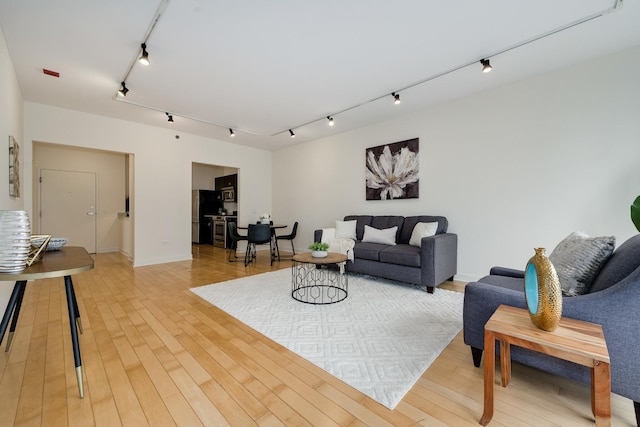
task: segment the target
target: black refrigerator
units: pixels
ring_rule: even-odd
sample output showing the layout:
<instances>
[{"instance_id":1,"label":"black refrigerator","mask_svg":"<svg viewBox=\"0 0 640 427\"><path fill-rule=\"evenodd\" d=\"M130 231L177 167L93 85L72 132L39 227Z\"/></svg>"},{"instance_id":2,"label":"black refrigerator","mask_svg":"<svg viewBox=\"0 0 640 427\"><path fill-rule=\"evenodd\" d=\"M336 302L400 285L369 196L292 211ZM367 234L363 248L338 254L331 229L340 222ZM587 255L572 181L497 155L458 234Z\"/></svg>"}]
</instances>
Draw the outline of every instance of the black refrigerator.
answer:
<instances>
[{"instance_id":1,"label":"black refrigerator","mask_svg":"<svg viewBox=\"0 0 640 427\"><path fill-rule=\"evenodd\" d=\"M213 244L213 215L218 215L223 206L222 191L204 190L192 190L192 242L200 244Z\"/></svg>"}]
</instances>

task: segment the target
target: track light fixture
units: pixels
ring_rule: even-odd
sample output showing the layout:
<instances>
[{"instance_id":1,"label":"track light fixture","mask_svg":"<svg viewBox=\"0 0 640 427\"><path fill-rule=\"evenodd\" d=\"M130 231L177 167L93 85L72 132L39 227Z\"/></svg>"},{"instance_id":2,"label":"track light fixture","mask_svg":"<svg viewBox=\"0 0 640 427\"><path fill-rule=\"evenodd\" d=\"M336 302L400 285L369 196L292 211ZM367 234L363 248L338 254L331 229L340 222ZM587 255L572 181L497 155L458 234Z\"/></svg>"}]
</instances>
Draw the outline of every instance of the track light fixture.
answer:
<instances>
[{"instance_id":1,"label":"track light fixture","mask_svg":"<svg viewBox=\"0 0 640 427\"><path fill-rule=\"evenodd\" d=\"M392 95L394 98L394 104L401 104L400 95L394 92L393 91Z\"/></svg>"},{"instance_id":2,"label":"track light fixture","mask_svg":"<svg viewBox=\"0 0 640 427\"><path fill-rule=\"evenodd\" d=\"M121 83L121 87L118 91L118 93L119 95L125 97L127 93L129 90L126 86L125 82L123 80Z\"/></svg>"},{"instance_id":3,"label":"track light fixture","mask_svg":"<svg viewBox=\"0 0 640 427\"><path fill-rule=\"evenodd\" d=\"M481 59L481 61L480 61L483 67L482 70L483 73L487 73L491 71L492 69L492 65L491 67L489 59Z\"/></svg>"},{"instance_id":4,"label":"track light fixture","mask_svg":"<svg viewBox=\"0 0 640 427\"><path fill-rule=\"evenodd\" d=\"M334 121L333 117L329 116L327 116L328 121L328 125L330 126L334 126Z\"/></svg>"},{"instance_id":5,"label":"track light fixture","mask_svg":"<svg viewBox=\"0 0 640 427\"><path fill-rule=\"evenodd\" d=\"M290 128L289 131L291 138L295 138L295 134Z\"/></svg>"},{"instance_id":6,"label":"track light fixture","mask_svg":"<svg viewBox=\"0 0 640 427\"><path fill-rule=\"evenodd\" d=\"M235 134L232 128L229 128L230 137L234 137L235 135Z\"/></svg>"},{"instance_id":7,"label":"track light fixture","mask_svg":"<svg viewBox=\"0 0 640 427\"><path fill-rule=\"evenodd\" d=\"M149 57L148 53L146 49L146 43L141 43L142 53L139 59L139 62L144 65L148 65L150 64Z\"/></svg>"},{"instance_id":8,"label":"track light fixture","mask_svg":"<svg viewBox=\"0 0 640 427\"><path fill-rule=\"evenodd\" d=\"M173 115L167 112L165 113L168 118L168 122L174 122L173 117Z\"/></svg>"}]
</instances>

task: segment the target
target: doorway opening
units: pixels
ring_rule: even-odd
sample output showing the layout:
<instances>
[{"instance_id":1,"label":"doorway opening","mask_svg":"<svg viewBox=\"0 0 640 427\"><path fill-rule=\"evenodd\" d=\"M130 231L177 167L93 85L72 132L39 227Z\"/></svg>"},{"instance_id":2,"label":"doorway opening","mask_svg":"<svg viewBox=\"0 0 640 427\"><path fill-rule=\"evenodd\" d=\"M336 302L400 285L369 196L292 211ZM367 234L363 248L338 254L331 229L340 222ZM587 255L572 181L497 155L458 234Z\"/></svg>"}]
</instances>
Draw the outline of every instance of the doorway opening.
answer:
<instances>
[{"instance_id":1,"label":"doorway opening","mask_svg":"<svg viewBox=\"0 0 640 427\"><path fill-rule=\"evenodd\" d=\"M33 206L32 233L51 234L55 237L67 237L69 246L82 246L92 253L121 252L132 261L134 244L133 221L133 178L134 158L133 154L39 142L33 141Z\"/></svg>"}]
</instances>

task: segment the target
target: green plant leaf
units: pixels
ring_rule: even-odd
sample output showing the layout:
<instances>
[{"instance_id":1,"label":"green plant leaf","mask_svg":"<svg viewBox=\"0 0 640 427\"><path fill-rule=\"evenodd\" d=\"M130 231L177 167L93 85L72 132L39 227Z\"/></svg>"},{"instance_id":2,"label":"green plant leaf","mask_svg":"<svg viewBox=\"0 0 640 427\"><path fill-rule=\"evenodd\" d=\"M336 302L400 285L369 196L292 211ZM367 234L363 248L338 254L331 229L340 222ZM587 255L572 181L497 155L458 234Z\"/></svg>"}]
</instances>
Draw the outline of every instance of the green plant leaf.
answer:
<instances>
[{"instance_id":1,"label":"green plant leaf","mask_svg":"<svg viewBox=\"0 0 640 427\"><path fill-rule=\"evenodd\" d=\"M631 206L631 218L633 223L638 231L640 232L640 196L638 196L635 200Z\"/></svg>"}]
</instances>

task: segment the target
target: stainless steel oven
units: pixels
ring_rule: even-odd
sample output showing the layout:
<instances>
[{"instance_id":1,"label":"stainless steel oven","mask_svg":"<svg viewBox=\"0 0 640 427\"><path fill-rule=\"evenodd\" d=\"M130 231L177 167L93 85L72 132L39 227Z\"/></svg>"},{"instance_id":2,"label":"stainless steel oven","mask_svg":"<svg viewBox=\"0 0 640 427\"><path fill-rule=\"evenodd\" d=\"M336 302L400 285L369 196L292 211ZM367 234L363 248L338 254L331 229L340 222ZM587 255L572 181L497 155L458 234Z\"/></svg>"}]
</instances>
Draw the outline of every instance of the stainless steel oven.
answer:
<instances>
[{"instance_id":1,"label":"stainless steel oven","mask_svg":"<svg viewBox=\"0 0 640 427\"><path fill-rule=\"evenodd\" d=\"M213 222L213 245L219 247L226 248L226 236L227 232L226 227L226 221L224 216L215 216Z\"/></svg>"}]
</instances>

